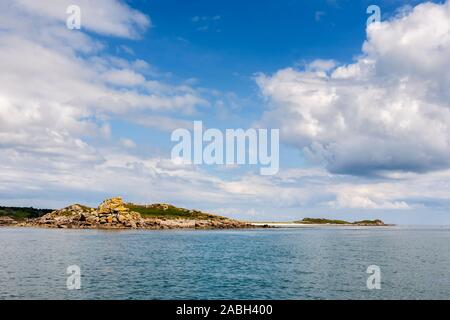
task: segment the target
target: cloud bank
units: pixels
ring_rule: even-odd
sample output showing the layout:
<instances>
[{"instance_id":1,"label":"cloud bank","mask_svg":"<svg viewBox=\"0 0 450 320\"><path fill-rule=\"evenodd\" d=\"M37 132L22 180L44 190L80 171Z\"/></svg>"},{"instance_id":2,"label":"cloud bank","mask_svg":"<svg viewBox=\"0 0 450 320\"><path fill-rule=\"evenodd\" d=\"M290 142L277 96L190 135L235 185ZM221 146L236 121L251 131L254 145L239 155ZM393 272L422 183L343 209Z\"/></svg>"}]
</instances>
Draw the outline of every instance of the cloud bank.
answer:
<instances>
[{"instance_id":1,"label":"cloud bank","mask_svg":"<svg viewBox=\"0 0 450 320\"><path fill-rule=\"evenodd\" d=\"M149 64L141 60L125 60L106 54L104 43L85 32L67 29L64 22L67 17L64 1L22 1L3 1L0 5L0 144L3 162L7 162L5 158L35 158L36 162L43 161L52 167L72 163L77 165L101 163L105 159L98 150L87 141L96 137L108 136L110 131L109 117L134 112L153 111L187 113L192 112L198 105L207 104L190 86L172 86L148 77ZM124 37L132 37L151 25L148 17L114 0L80 1L82 16L82 26L99 33ZM101 19L107 13L107 18Z\"/></svg>"},{"instance_id":2,"label":"cloud bank","mask_svg":"<svg viewBox=\"0 0 450 320\"><path fill-rule=\"evenodd\" d=\"M357 175L376 175L388 171L425 172L450 168L450 78L450 6L448 2L443 4L424 3L387 21L370 24L367 29L367 38L362 47L362 54L352 64L336 65L334 61L315 60L302 71L291 68L282 69L272 75L258 75L257 80L262 94L273 108L265 113L261 122L268 125L281 128L282 139L289 144L301 149L308 159L324 163L330 172Z\"/></svg>"}]
</instances>

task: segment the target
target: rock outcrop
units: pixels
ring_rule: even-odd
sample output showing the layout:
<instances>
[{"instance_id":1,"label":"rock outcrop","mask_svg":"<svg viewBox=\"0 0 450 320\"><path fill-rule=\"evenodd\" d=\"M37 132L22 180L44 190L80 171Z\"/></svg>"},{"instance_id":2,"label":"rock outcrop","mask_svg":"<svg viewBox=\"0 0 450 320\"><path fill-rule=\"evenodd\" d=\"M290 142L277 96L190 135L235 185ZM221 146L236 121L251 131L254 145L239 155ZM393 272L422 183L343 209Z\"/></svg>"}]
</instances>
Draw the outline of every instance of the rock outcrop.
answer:
<instances>
[{"instance_id":1,"label":"rock outcrop","mask_svg":"<svg viewBox=\"0 0 450 320\"><path fill-rule=\"evenodd\" d=\"M116 197L118 198L114 198L108 199L102 202L98 208L98 214L102 215L121 214L127 214L129 213L129 209L125 207L125 205L120 197Z\"/></svg>"},{"instance_id":2,"label":"rock outcrop","mask_svg":"<svg viewBox=\"0 0 450 320\"><path fill-rule=\"evenodd\" d=\"M0 226L9 226L17 224L17 222L13 219L11 217L5 216L0 216Z\"/></svg>"},{"instance_id":3,"label":"rock outcrop","mask_svg":"<svg viewBox=\"0 0 450 320\"><path fill-rule=\"evenodd\" d=\"M125 204L121 197L104 200L97 208L91 208L77 204L58 210L53 211L37 219L29 219L25 222L21 223L20 226L32 226L52 228L81 228L94 229L98 228L103 229L176 229L181 228L204 229L250 228L255 226L248 223L208 214L203 214L201 219L189 219L169 217L149 217L143 218L140 213L129 210L131 204ZM155 208L159 209L163 212L167 211L170 205L160 204L146 206L149 208Z\"/></svg>"},{"instance_id":4,"label":"rock outcrop","mask_svg":"<svg viewBox=\"0 0 450 320\"><path fill-rule=\"evenodd\" d=\"M225 229L248 228L254 228L255 226L249 223L235 220L227 219L217 220L213 219L203 220L181 219L171 219L149 218L144 219L145 229L180 229L184 228L193 229Z\"/></svg>"},{"instance_id":5,"label":"rock outcrop","mask_svg":"<svg viewBox=\"0 0 450 320\"><path fill-rule=\"evenodd\" d=\"M144 226L144 222L139 213L130 211L125 205L121 198L116 198L108 199L101 203L99 207L95 209L77 204L58 210L51 212L36 220L36 224L40 226L63 228L135 228Z\"/></svg>"}]
</instances>

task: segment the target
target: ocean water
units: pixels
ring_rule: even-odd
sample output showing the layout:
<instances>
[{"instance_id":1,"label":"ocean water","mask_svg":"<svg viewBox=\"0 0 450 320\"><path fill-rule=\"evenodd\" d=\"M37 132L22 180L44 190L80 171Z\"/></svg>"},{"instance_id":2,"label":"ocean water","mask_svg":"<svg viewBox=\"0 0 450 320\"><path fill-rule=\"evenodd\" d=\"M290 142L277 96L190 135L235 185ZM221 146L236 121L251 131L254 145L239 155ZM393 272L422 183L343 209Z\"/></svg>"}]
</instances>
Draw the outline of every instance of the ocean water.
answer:
<instances>
[{"instance_id":1,"label":"ocean water","mask_svg":"<svg viewBox=\"0 0 450 320\"><path fill-rule=\"evenodd\" d=\"M0 228L0 299L450 299L450 227L436 227L347 228L343 227L323 227L318 228L284 229L190 231L108 231L86 230L51 230L27 228ZM66 270L69 265L79 265L81 272L81 290L68 290L66 284L67 277ZM369 265L378 265L381 271L381 289L369 290L365 284L369 275L366 271Z\"/></svg>"}]
</instances>

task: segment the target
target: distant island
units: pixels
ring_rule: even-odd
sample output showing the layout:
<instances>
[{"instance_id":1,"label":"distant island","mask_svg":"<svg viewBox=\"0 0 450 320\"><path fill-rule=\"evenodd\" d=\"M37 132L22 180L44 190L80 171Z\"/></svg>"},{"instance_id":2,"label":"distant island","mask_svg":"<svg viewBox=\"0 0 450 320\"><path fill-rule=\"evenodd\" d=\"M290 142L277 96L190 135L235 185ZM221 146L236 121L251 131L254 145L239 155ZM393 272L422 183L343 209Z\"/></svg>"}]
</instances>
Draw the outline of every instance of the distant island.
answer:
<instances>
[{"instance_id":1,"label":"distant island","mask_svg":"<svg viewBox=\"0 0 450 320\"><path fill-rule=\"evenodd\" d=\"M329 225L343 225L364 226L389 226L389 225L378 219L372 220L365 220L350 222L342 220L335 220L319 218L303 218L305 219L299 221L295 221L292 223L307 224Z\"/></svg>"},{"instance_id":2,"label":"distant island","mask_svg":"<svg viewBox=\"0 0 450 320\"><path fill-rule=\"evenodd\" d=\"M129 203L125 203L120 196L103 201L96 209L78 203L59 210L27 208L19 207L0 207L0 226L35 227L70 229L147 229L155 230L162 229L225 229L248 228L268 228L323 225L342 226L390 226L379 219L350 222L342 220L337 220L318 218L305 218L298 221L286 222L261 223L240 221L213 214L207 213L197 210L192 210L181 208L168 204L159 203L146 205Z\"/></svg>"},{"instance_id":3,"label":"distant island","mask_svg":"<svg viewBox=\"0 0 450 320\"><path fill-rule=\"evenodd\" d=\"M351 222L343 220L330 219L318 218L303 218L305 219L295 221L287 222L254 222L253 225L260 226L275 228L292 228L309 227L332 226L340 227L349 226L355 227L360 226L374 227L385 226L395 226L392 224L387 224L382 221L378 219L372 220L364 220Z\"/></svg>"}]
</instances>

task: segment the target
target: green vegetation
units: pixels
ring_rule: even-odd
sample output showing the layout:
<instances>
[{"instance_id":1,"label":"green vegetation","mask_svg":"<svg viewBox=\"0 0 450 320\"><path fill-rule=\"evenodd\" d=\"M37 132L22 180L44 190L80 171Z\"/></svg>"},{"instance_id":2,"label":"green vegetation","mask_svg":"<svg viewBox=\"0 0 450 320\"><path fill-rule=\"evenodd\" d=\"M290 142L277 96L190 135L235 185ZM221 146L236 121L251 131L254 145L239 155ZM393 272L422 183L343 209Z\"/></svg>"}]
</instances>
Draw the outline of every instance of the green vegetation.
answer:
<instances>
[{"instance_id":1,"label":"green vegetation","mask_svg":"<svg viewBox=\"0 0 450 320\"><path fill-rule=\"evenodd\" d=\"M86 211L91 211L89 210L94 209L92 208L84 205L78 204L73 205L71 206L78 206L81 210Z\"/></svg>"},{"instance_id":2,"label":"green vegetation","mask_svg":"<svg viewBox=\"0 0 450 320\"><path fill-rule=\"evenodd\" d=\"M351 224L351 222L349 222L342 220L334 220L319 218L304 218L304 219L300 221L296 221L296 223L313 224Z\"/></svg>"},{"instance_id":3,"label":"green vegetation","mask_svg":"<svg viewBox=\"0 0 450 320\"><path fill-rule=\"evenodd\" d=\"M25 208L17 207L4 207L0 206L0 216L8 216L17 220L24 220L28 218L37 218L46 214L52 211L53 210L47 209L37 209L30 207Z\"/></svg>"},{"instance_id":4,"label":"green vegetation","mask_svg":"<svg viewBox=\"0 0 450 320\"><path fill-rule=\"evenodd\" d=\"M143 218L180 219L207 220L227 220L227 218L195 210L190 210L165 204L140 205L127 203L125 206L132 211L140 213ZM27 208L15 207L0 207L0 216L8 216L16 220L24 220L28 218L38 218L54 210L48 209L36 209L31 207ZM89 207L77 204L83 211L90 211ZM66 214L71 216L72 212L69 209ZM64 215L64 212L59 213Z\"/></svg>"},{"instance_id":5,"label":"green vegetation","mask_svg":"<svg viewBox=\"0 0 450 320\"><path fill-rule=\"evenodd\" d=\"M179 208L171 205L163 204L142 205L130 204L126 204L125 206L132 211L140 213L143 218L161 218L174 219L179 218L184 219L207 220L226 220L226 218L219 216L211 214L200 212L202 211L183 209L185 208Z\"/></svg>"},{"instance_id":6,"label":"green vegetation","mask_svg":"<svg viewBox=\"0 0 450 320\"><path fill-rule=\"evenodd\" d=\"M353 222L353 224L364 225L384 225L384 222L378 219L374 219L376 220L365 220L357 221Z\"/></svg>"},{"instance_id":7,"label":"green vegetation","mask_svg":"<svg viewBox=\"0 0 450 320\"><path fill-rule=\"evenodd\" d=\"M350 222L342 220L335 220L319 218L303 218L305 219L299 221L295 221L295 223L312 224L324 224L345 225L363 225L367 226L374 225L385 225L382 221L378 219L374 220L364 220L352 222Z\"/></svg>"}]
</instances>

